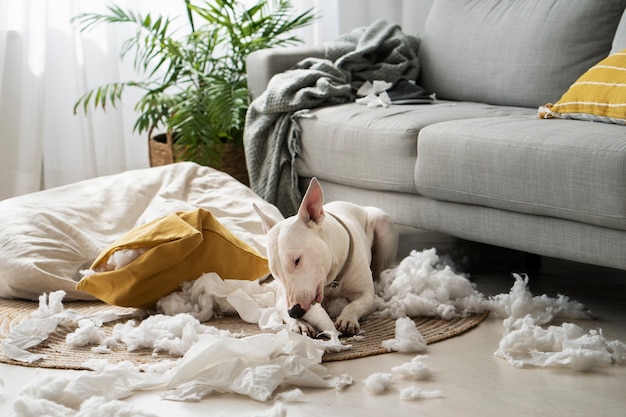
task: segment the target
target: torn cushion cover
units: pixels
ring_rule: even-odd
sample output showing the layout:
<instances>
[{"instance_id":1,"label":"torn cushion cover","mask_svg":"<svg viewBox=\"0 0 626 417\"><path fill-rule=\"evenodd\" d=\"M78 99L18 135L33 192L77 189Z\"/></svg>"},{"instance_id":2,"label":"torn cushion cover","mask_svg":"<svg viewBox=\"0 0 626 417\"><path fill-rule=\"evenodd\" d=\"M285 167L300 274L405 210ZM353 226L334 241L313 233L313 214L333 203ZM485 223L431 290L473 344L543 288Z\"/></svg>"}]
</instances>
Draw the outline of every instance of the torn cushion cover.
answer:
<instances>
[{"instance_id":1,"label":"torn cushion cover","mask_svg":"<svg viewBox=\"0 0 626 417\"><path fill-rule=\"evenodd\" d=\"M122 249L136 249L147 250L130 263L116 270L101 272L86 276L77 283L76 288L86 292L110 304L127 307L152 308L160 298L179 289L183 282L196 279L204 273L215 272L223 279L255 280L269 274L268 261L253 249L234 235L225 227L207 210L200 208L193 211L173 213L133 229L100 254L91 267L95 271L103 268L114 253Z\"/></svg>"},{"instance_id":2,"label":"torn cushion cover","mask_svg":"<svg viewBox=\"0 0 626 417\"><path fill-rule=\"evenodd\" d=\"M622 124L626 124L626 48L605 58L582 75L555 104L548 104L539 108L538 117L543 118L564 118Z\"/></svg>"}]
</instances>

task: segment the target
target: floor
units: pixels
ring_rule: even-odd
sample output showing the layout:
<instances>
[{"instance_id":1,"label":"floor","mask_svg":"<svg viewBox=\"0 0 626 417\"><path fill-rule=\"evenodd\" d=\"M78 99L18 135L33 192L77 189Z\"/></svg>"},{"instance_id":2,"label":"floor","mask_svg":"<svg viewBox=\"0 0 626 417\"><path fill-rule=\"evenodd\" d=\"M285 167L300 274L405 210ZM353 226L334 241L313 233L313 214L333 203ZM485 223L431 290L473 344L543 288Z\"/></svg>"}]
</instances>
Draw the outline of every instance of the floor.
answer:
<instances>
[{"instance_id":1,"label":"floor","mask_svg":"<svg viewBox=\"0 0 626 417\"><path fill-rule=\"evenodd\" d=\"M305 389L305 402L285 403L286 416L436 416L440 417L503 416L626 416L626 366L613 366L586 373L551 369L515 368L493 355L502 336L502 320L488 318L475 329L463 335L429 346L425 362L433 373L431 380L415 383L424 390L442 390L442 398L405 401L399 399L400 389L413 383L397 378L389 391L381 395L374 395L364 390L363 380L374 372L390 372L391 368L411 360L415 355L393 353L355 360L329 363L327 367L333 375L348 373L354 378L354 384L343 390ZM540 273L531 275L530 287L533 294L566 295L587 305L598 318L593 321L579 321L579 325L587 329L601 328L606 338L626 341L626 272L545 258ZM508 270L523 270L525 257L518 253L481 245L471 244L433 233L403 229L400 256L404 256L413 248L418 250L434 246L461 270L468 271L478 290L487 295L509 292L513 280ZM183 416L281 415L273 410L274 402L260 403L250 399L232 395L213 395L199 402L181 403L161 400L156 392L141 392L124 401L161 417L172 415ZM68 371L44 370L0 364L0 379L5 383L0 389L0 416L10 416L13 400L24 385L35 378L51 374L57 375Z\"/></svg>"}]
</instances>

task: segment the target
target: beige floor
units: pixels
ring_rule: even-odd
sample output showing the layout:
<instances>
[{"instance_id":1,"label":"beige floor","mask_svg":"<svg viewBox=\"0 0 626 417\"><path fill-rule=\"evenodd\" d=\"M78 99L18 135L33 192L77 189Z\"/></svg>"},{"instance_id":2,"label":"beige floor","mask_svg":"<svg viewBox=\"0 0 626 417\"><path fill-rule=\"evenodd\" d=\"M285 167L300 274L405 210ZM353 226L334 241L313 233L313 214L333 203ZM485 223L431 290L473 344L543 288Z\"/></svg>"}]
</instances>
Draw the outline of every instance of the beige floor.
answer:
<instances>
[{"instance_id":1,"label":"beige floor","mask_svg":"<svg viewBox=\"0 0 626 417\"><path fill-rule=\"evenodd\" d=\"M582 373L566 370L542 369L517 369L493 355L502 334L502 320L488 319L477 328L461 336L429 346L425 362L433 372L432 380L416 383L423 389L443 391L443 398L414 401L399 400L399 390L412 383L398 379L388 393L376 396L365 391L362 381L373 372L390 372L392 367L408 361L414 356L396 353L349 361L331 363L326 366L332 374L349 373L354 379L354 385L342 391L305 389L306 402L286 404L287 416L394 416L468 416L626 416L626 366L602 368L594 372ZM608 339L626 340L626 272L545 258L541 275L531 279L531 289L534 294L565 294L586 304L597 316L597 320L577 322L586 329L601 328ZM451 253L453 258L473 265L472 279L477 283L478 290L486 294L508 292L513 280L504 266L517 260L516 254L479 246L459 244L444 236L422 233L403 235L402 256L411 248L420 249L434 244ZM215 395L195 403L178 403L161 400L155 392L143 392L125 400L159 416L212 416L255 415L269 411L274 403L263 403L233 395ZM49 374L60 374L68 371L39 370L0 364L0 378L5 382L0 391L0 416L10 416L14 396L28 381Z\"/></svg>"}]
</instances>

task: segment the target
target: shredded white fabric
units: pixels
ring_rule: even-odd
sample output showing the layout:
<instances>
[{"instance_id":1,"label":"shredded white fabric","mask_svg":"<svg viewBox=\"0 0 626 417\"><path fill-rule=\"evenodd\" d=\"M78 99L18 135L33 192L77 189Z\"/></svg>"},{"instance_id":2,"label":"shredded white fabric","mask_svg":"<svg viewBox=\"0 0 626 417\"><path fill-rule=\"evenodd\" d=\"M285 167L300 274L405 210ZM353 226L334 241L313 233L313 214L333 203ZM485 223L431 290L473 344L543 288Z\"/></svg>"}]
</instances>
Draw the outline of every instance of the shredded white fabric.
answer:
<instances>
[{"instance_id":1,"label":"shredded white fabric","mask_svg":"<svg viewBox=\"0 0 626 417\"><path fill-rule=\"evenodd\" d=\"M375 373L370 375L364 380L365 388L372 393L377 395L385 392L391 387L392 381L392 373Z\"/></svg>"},{"instance_id":2,"label":"shredded white fabric","mask_svg":"<svg viewBox=\"0 0 626 417\"><path fill-rule=\"evenodd\" d=\"M396 351L405 353L420 352L427 350L427 343L417 328L414 321L408 317L396 319L395 326L395 338L382 341L382 346L390 351Z\"/></svg>"},{"instance_id":3,"label":"shredded white fabric","mask_svg":"<svg viewBox=\"0 0 626 417\"><path fill-rule=\"evenodd\" d=\"M278 386L287 382L292 385L325 388L339 388L345 383L345 379L330 376L324 366L320 365L325 350L313 339L285 329L277 333L265 333L237 339L211 334L201 335L198 341L179 362L168 382L168 392L162 396L167 399L181 401L201 399L213 392L223 393L227 392L246 395L258 401L268 401Z\"/></svg>"},{"instance_id":4,"label":"shredded white fabric","mask_svg":"<svg viewBox=\"0 0 626 417\"><path fill-rule=\"evenodd\" d=\"M403 388L400 392L400 400L413 400L433 398L443 397L442 391L438 390L424 390L416 386L408 386L410 387Z\"/></svg>"}]
</instances>

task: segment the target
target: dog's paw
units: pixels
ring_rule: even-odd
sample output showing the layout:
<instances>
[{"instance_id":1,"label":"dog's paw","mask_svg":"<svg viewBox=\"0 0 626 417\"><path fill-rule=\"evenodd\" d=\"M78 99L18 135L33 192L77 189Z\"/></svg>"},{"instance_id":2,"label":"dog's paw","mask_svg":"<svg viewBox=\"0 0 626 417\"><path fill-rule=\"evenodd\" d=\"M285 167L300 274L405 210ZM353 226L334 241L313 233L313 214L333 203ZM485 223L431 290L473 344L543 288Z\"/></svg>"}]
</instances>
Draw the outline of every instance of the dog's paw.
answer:
<instances>
[{"instance_id":1,"label":"dog's paw","mask_svg":"<svg viewBox=\"0 0 626 417\"><path fill-rule=\"evenodd\" d=\"M360 325L358 319L347 317L342 314L336 319L335 323L336 329L340 332L342 336L354 336L360 332Z\"/></svg>"},{"instance_id":2,"label":"dog's paw","mask_svg":"<svg viewBox=\"0 0 626 417\"><path fill-rule=\"evenodd\" d=\"M289 330L306 336L313 337L317 335L318 331L312 326L307 322L303 320L298 320L294 319L289 322L288 326Z\"/></svg>"}]
</instances>

